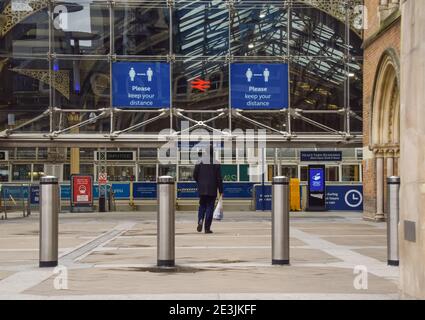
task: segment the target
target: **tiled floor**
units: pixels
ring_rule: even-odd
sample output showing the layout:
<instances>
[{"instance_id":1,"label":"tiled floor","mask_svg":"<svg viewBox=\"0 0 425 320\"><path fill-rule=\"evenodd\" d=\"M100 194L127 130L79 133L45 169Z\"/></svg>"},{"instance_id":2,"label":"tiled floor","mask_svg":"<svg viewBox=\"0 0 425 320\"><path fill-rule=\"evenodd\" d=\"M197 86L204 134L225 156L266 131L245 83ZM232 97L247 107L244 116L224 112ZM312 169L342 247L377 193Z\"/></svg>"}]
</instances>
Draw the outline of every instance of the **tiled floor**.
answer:
<instances>
[{"instance_id":1,"label":"tiled floor","mask_svg":"<svg viewBox=\"0 0 425 320\"><path fill-rule=\"evenodd\" d=\"M0 298L61 299L65 298L172 299L190 298L201 299L231 299L257 298L290 299L331 298L398 299L398 268L386 266L386 237L385 224L375 224L362 221L360 213L292 213L291 226L291 266L271 266L271 224L270 213L244 212L227 213L224 221L214 223L212 236L194 231L195 213L177 213L176 230L176 268L172 270L156 269L156 213L124 213L60 214L60 269L38 269L38 216L0 221ZM365 278L355 272L359 270L366 270Z\"/></svg>"}]
</instances>

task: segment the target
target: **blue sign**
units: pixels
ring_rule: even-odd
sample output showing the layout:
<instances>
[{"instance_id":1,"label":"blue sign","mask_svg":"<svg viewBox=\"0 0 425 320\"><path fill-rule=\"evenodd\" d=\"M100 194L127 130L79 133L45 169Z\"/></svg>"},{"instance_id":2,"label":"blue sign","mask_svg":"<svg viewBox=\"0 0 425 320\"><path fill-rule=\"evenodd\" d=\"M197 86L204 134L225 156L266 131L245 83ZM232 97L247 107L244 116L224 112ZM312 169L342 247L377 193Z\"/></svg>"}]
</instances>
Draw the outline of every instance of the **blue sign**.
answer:
<instances>
[{"instance_id":1,"label":"blue sign","mask_svg":"<svg viewBox=\"0 0 425 320\"><path fill-rule=\"evenodd\" d=\"M40 198L40 187L38 186L31 186L30 189L30 203L33 204L39 204Z\"/></svg>"},{"instance_id":2,"label":"blue sign","mask_svg":"<svg viewBox=\"0 0 425 320\"><path fill-rule=\"evenodd\" d=\"M318 151L320 152L312 151L302 151L300 154L301 161L306 162L324 162L331 161L338 162L342 161L342 152L340 151L322 151L324 152Z\"/></svg>"},{"instance_id":3,"label":"blue sign","mask_svg":"<svg viewBox=\"0 0 425 320\"><path fill-rule=\"evenodd\" d=\"M224 199L252 199L252 195L253 183L245 183L231 182L229 183L224 183L223 185ZM182 199L182 198L191 199L198 198L197 184L193 182L186 183L177 183L177 198Z\"/></svg>"},{"instance_id":4,"label":"blue sign","mask_svg":"<svg viewBox=\"0 0 425 320\"><path fill-rule=\"evenodd\" d=\"M177 183L177 198L198 198L197 185L196 183Z\"/></svg>"},{"instance_id":5,"label":"blue sign","mask_svg":"<svg viewBox=\"0 0 425 320\"><path fill-rule=\"evenodd\" d=\"M147 109L170 108L171 103L171 90L170 67L169 63L157 62L115 62L112 66L113 106L123 108L136 108Z\"/></svg>"},{"instance_id":6,"label":"blue sign","mask_svg":"<svg viewBox=\"0 0 425 320\"><path fill-rule=\"evenodd\" d=\"M239 109L253 110L288 109L288 64L271 64L235 63L230 65L231 73L231 107Z\"/></svg>"},{"instance_id":7,"label":"blue sign","mask_svg":"<svg viewBox=\"0 0 425 320\"><path fill-rule=\"evenodd\" d=\"M6 186L6 185L2 187L2 198L5 199L10 199L11 196L14 200L19 200L26 199L28 196L28 187L16 186Z\"/></svg>"},{"instance_id":8,"label":"blue sign","mask_svg":"<svg viewBox=\"0 0 425 320\"><path fill-rule=\"evenodd\" d=\"M227 199L252 199L253 191L253 183L246 183L230 182L228 183L224 183L223 186L224 198Z\"/></svg>"},{"instance_id":9,"label":"blue sign","mask_svg":"<svg viewBox=\"0 0 425 320\"><path fill-rule=\"evenodd\" d=\"M324 170L321 168L311 168L310 171L309 176L310 182L309 187L310 185L310 192L324 192Z\"/></svg>"},{"instance_id":10,"label":"blue sign","mask_svg":"<svg viewBox=\"0 0 425 320\"><path fill-rule=\"evenodd\" d=\"M134 183L133 186L133 195L135 199L156 199L157 197L157 185L156 183L148 182L140 183Z\"/></svg>"},{"instance_id":11,"label":"blue sign","mask_svg":"<svg viewBox=\"0 0 425 320\"><path fill-rule=\"evenodd\" d=\"M267 211L271 211L272 209L272 186L270 185L256 185L255 188L255 210L258 211L262 210Z\"/></svg>"},{"instance_id":12,"label":"blue sign","mask_svg":"<svg viewBox=\"0 0 425 320\"><path fill-rule=\"evenodd\" d=\"M60 188L61 199L63 200L66 199L70 200L71 198L71 186L69 185L61 185Z\"/></svg>"},{"instance_id":13,"label":"blue sign","mask_svg":"<svg viewBox=\"0 0 425 320\"><path fill-rule=\"evenodd\" d=\"M363 211L363 187L358 185L354 186L344 185L346 186L327 186L326 191L326 206L327 210L342 211Z\"/></svg>"},{"instance_id":14,"label":"blue sign","mask_svg":"<svg viewBox=\"0 0 425 320\"><path fill-rule=\"evenodd\" d=\"M130 197L130 184L128 183L118 183L116 184L112 184L112 191L113 189L115 199L119 200L120 199L129 199Z\"/></svg>"}]
</instances>

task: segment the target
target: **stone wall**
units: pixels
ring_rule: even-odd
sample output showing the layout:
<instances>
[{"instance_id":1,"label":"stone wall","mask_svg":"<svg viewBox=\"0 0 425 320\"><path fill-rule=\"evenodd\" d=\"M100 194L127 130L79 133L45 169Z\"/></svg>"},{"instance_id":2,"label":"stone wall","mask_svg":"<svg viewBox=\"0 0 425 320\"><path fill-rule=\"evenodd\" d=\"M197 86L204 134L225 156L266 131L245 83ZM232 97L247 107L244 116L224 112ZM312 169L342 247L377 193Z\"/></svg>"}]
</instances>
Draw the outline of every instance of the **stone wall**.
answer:
<instances>
[{"instance_id":1,"label":"stone wall","mask_svg":"<svg viewBox=\"0 0 425 320\"><path fill-rule=\"evenodd\" d=\"M401 75L401 152L400 165L402 182L400 198L400 284L403 295L425 299L425 169L425 46L425 1L411 0L404 0L402 6L402 28ZM405 230L406 220L414 224L412 230ZM415 242L406 240L410 232L416 236Z\"/></svg>"},{"instance_id":2,"label":"stone wall","mask_svg":"<svg viewBox=\"0 0 425 320\"><path fill-rule=\"evenodd\" d=\"M367 8L367 28L364 32L364 47L363 104L363 123L364 145L363 155L364 155L363 167L364 193L364 218L374 220L376 212L376 201L377 197L376 190L376 161L371 138L372 104L375 91L374 87L377 74L379 70L380 62L385 53L392 52L394 59L398 60L400 53L400 18L394 10L392 15L383 14L388 12L387 8L382 6L380 0L365 0L365 4ZM386 165L384 161L384 172L387 172Z\"/></svg>"}]
</instances>

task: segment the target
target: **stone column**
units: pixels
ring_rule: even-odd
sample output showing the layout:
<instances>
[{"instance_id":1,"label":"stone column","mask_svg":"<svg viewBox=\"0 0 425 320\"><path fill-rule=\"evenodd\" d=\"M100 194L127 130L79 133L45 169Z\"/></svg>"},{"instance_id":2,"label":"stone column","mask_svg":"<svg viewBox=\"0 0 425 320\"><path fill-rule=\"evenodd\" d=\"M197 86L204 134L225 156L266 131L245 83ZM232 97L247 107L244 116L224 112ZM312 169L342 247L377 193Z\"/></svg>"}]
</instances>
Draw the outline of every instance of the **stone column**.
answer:
<instances>
[{"instance_id":1,"label":"stone column","mask_svg":"<svg viewBox=\"0 0 425 320\"><path fill-rule=\"evenodd\" d=\"M394 175L394 157L392 152L389 152L387 155L386 161L387 163L387 177L390 177Z\"/></svg>"},{"instance_id":2,"label":"stone column","mask_svg":"<svg viewBox=\"0 0 425 320\"><path fill-rule=\"evenodd\" d=\"M394 159L394 175L396 176L400 176L399 161L399 156L396 156Z\"/></svg>"},{"instance_id":3,"label":"stone column","mask_svg":"<svg viewBox=\"0 0 425 320\"><path fill-rule=\"evenodd\" d=\"M382 154L381 153L377 153L376 158L376 211L375 220L378 221L383 221L384 219L384 159Z\"/></svg>"}]
</instances>

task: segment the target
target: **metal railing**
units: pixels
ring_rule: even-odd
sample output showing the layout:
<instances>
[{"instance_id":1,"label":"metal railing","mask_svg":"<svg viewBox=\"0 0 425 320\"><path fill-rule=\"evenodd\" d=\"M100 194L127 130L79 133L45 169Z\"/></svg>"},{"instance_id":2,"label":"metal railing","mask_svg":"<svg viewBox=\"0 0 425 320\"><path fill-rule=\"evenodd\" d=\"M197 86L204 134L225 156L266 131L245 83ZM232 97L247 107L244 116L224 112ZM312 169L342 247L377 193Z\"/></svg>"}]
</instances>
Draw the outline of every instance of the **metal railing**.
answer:
<instances>
[{"instance_id":1,"label":"metal railing","mask_svg":"<svg viewBox=\"0 0 425 320\"><path fill-rule=\"evenodd\" d=\"M31 189L33 185L30 183L2 183L0 186L0 215L2 220L8 219L8 213L13 212L22 212L23 217L27 217L31 215Z\"/></svg>"},{"instance_id":2,"label":"metal railing","mask_svg":"<svg viewBox=\"0 0 425 320\"><path fill-rule=\"evenodd\" d=\"M116 204L115 193L112 188L113 187L110 187L109 192L108 202L109 204L109 211L116 211Z\"/></svg>"}]
</instances>

